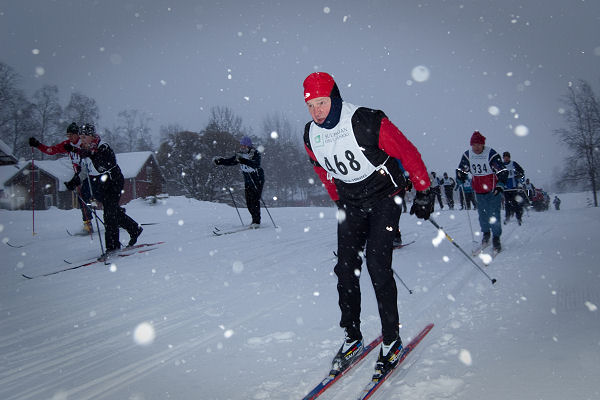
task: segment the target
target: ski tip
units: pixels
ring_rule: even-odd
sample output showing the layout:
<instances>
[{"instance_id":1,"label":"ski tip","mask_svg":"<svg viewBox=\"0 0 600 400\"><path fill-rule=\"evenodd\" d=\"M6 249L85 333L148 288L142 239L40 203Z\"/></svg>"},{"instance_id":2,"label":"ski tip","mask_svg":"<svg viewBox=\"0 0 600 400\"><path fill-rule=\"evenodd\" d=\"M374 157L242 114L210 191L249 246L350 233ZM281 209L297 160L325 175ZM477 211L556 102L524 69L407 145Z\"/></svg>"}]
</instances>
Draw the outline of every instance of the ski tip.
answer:
<instances>
[{"instance_id":1,"label":"ski tip","mask_svg":"<svg viewBox=\"0 0 600 400\"><path fill-rule=\"evenodd\" d=\"M29 276L28 276L24 274L21 274L23 277L30 280L34 278Z\"/></svg>"}]
</instances>

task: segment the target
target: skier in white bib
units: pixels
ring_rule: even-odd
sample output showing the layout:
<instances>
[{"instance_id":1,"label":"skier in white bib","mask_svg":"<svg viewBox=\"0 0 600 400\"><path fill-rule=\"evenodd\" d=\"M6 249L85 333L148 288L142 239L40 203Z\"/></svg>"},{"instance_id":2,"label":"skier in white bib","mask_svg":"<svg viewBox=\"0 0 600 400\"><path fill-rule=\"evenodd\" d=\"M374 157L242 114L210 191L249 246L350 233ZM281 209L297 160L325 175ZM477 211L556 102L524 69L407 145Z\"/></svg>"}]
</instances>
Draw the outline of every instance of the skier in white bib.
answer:
<instances>
[{"instance_id":1,"label":"skier in white bib","mask_svg":"<svg viewBox=\"0 0 600 400\"><path fill-rule=\"evenodd\" d=\"M500 214L502 194L505 187L508 173L498 153L492 148L485 145L486 138L479 131L475 131L470 139L471 150L466 150L463 154L456 172L457 181L461 184L467 180L469 172L473 175L472 188L476 194L478 215L481 231L483 235L480 251L490 245L490 238L492 239L494 254L501 251L501 241L502 227Z\"/></svg>"},{"instance_id":2,"label":"skier in white bib","mask_svg":"<svg viewBox=\"0 0 600 400\"><path fill-rule=\"evenodd\" d=\"M383 111L361 107L342 101L338 87L333 78L328 73L318 72L309 75L303 83L305 100L312 120L305 125L304 142L315 171L339 208L337 262L334 270L338 278L339 305L341 310L340 326L345 329L346 338L334 360L332 370L343 371L363 350L363 339L360 327L361 297L359 278L364 247L367 268L375 291L382 327L383 343L376 366L376 373L383 372L395 366L402 349L402 343L399 333L399 319L397 301L397 290L392 268L392 245L400 212L400 200L396 198L406 186L405 178L396 159L400 160L417 192L410 213L427 220L433 209L433 199L429 190L430 182L427 170L418 150L388 118Z\"/></svg>"}]
</instances>

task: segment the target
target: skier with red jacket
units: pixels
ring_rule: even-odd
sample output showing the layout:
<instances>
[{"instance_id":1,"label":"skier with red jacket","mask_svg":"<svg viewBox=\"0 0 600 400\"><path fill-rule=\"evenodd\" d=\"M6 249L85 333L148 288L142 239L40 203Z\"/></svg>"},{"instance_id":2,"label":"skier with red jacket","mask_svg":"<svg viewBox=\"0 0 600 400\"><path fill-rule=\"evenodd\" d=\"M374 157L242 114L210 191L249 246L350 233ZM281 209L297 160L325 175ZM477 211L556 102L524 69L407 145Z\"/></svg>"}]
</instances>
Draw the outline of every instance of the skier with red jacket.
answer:
<instances>
[{"instance_id":1,"label":"skier with red jacket","mask_svg":"<svg viewBox=\"0 0 600 400\"><path fill-rule=\"evenodd\" d=\"M339 305L341 310L340 326L345 329L346 337L333 362L332 371L343 371L364 349L362 333L360 327L361 297L359 277L361 268L363 248L368 270L375 290L382 327L383 343L376 366L376 374L382 374L396 365L402 350L402 343L399 333L399 319L397 303L397 290L391 266L394 234L400 213L400 200L395 198L404 190L406 183L397 160L399 160L408 174L417 193L409 213L427 220L433 209L433 199L429 191L430 182L427 170L417 149L387 117L383 111L360 107L343 101L336 83L328 73L317 72L309 75L304 82L304 97L312 120L305 125L304 144L316 173L339 208L337 262L334 270L338 278Z\"/></svg>"},{"instance_id":2,"label":"skier with red jacket","mask_svg":"<svg viewBox=\"0 0 600 400\"><path fill-rule=\"evenodd\" d=\"M495 253L501 252L501 238L502 230L501 217L500 213L502 193L506 184L508 173L500 156L493 148L485 145L486 138L479 131L475 131L470 140L471 150L466 150L463 154L456 172L457 181L461 184L467 180L469 171L473 176L472 187L476 194L478 215L481 230L483 237L480 251L490 245L490 235L493 234L493 248Z\"/></svg>"},{"instance_id":3,"label":"skier with red jacket","mask_svg":"<svg viewBox=\"0 0 600 400\"><path fill-rule=\"evenodd\" d=\"M77 148L81 146L80 133L80 127L74 121L66 128L67 140L51 146L44 145L34 137L29 137L29 145L36 148L42 152L49 155L68 154L74 169L78 176L81 171L88 174L92 183L93 196L91 192L88 184L83 185L77 184L73 181L65 182L65 186L70 190L77 190L78 194L78 200L81 209L83 222L83 229L82 233L92 233L93 229L91 221L93 216L86 203L90 202L92 197L101 202L102 202L102 194L100 189L96 183L96 181L100 174L95 169L93 165L82 160L76 152L69 151L64 147L72 145Z\"/></svg>"}]
</instances>

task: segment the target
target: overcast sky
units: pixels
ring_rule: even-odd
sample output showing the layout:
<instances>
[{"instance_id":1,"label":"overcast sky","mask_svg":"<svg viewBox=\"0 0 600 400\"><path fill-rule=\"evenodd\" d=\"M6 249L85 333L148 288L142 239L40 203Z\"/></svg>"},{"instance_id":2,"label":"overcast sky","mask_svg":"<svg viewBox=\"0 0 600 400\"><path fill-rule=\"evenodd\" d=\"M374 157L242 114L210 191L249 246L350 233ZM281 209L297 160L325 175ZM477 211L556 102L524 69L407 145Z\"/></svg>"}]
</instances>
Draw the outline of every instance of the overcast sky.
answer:
<instances>
[{"instance_id":1,"label":"overcast sky","mask_svg":"<svg viewBox=\"0 0 600 400\"><path fill-rule=\"evenodd\" d=\"M498 152L509 150L535 184L545 184L561 164L566 151L552 131L564 125L560 97L566 94L569 82L586 79L600 95L600 0L489 0L439 1L384 0L265 1L119 0L0 0L0 60L15 69L22 77L22 87L30 95L45 84L58 85L64 106L74 90L97 100L101 116L98 129L115 127L117 112L133 108L148 113L155 133L161 125L176 123L194 132L205 128L212 106L228 106L258 135L265 115L282 112L302 134L304 124L310 119L303 100L302 82L309 73L323 70L334 75L344 100L358 105L382 109L420 150L429 170L453 173L474 129L480 130Z\"/></svg>"}]
</instances>

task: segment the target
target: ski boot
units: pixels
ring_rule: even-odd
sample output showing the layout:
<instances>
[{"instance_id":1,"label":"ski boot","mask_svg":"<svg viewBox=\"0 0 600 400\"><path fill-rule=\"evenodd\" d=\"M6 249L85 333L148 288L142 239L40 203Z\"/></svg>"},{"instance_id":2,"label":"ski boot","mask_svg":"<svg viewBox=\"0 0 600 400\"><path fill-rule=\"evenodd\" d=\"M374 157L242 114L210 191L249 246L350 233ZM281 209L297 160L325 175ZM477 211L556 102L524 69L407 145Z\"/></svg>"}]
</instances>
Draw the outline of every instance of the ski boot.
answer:
<instances>
[{"instance_id":1,"label":"ski boot","mask_svg":"<svg viewBox=\"0 0 600 400\"><path fill-rule=\"evenodd\" d=\"M344 342L336 355L333 360L330 375L336 375L342 372L363 353L364 349L364 345L362 337L359 339L350 338L347 334Z\"/></svg>"},{"instance_id":2,"label":"ski boot","mask_svg":"<svg viewBox=\"0 0 600 400\"><path fill-rule=\"evenodd\" d=\"M403 352L403 348L401 339L399 337L389 344L383 343L380 350L378 359L375 368L375 373L372 380L377 381L391 371L398 363Z\"/></svg>"},{"instance_id":3,"label":"ski boot","mask_svg":"<svg viewBox=\"0 0 600 400\"><path fill-rule=\"evenodd\" d=\"M498 254L502 249L500 239L500 237L494 237L493 240L493 254L494 256Z\"/></svg>"},{"instance_id":4,"label":"ski boot","mask_svg":"<svg viewBox=\"0 0 600 400\"><path fill-rule=\"evenodd\" d=\"M83 229L82 233L85 234L92 234L94 231L91 221L92 220L85 220L87 221L83 221Z\"/></svg>"},{"instance_id":5,"label":"ski boot","mask_svg":"<svg viewBox=\"0 0 600 400\"><path fill-rule=\"evenodd\" d=\"M143 230L143 229L139 224L137 227L137 230L130 234L130 239L128 243L128 247L135 245L139 236L140 236Z\"/></svg>"}]
</instances>

